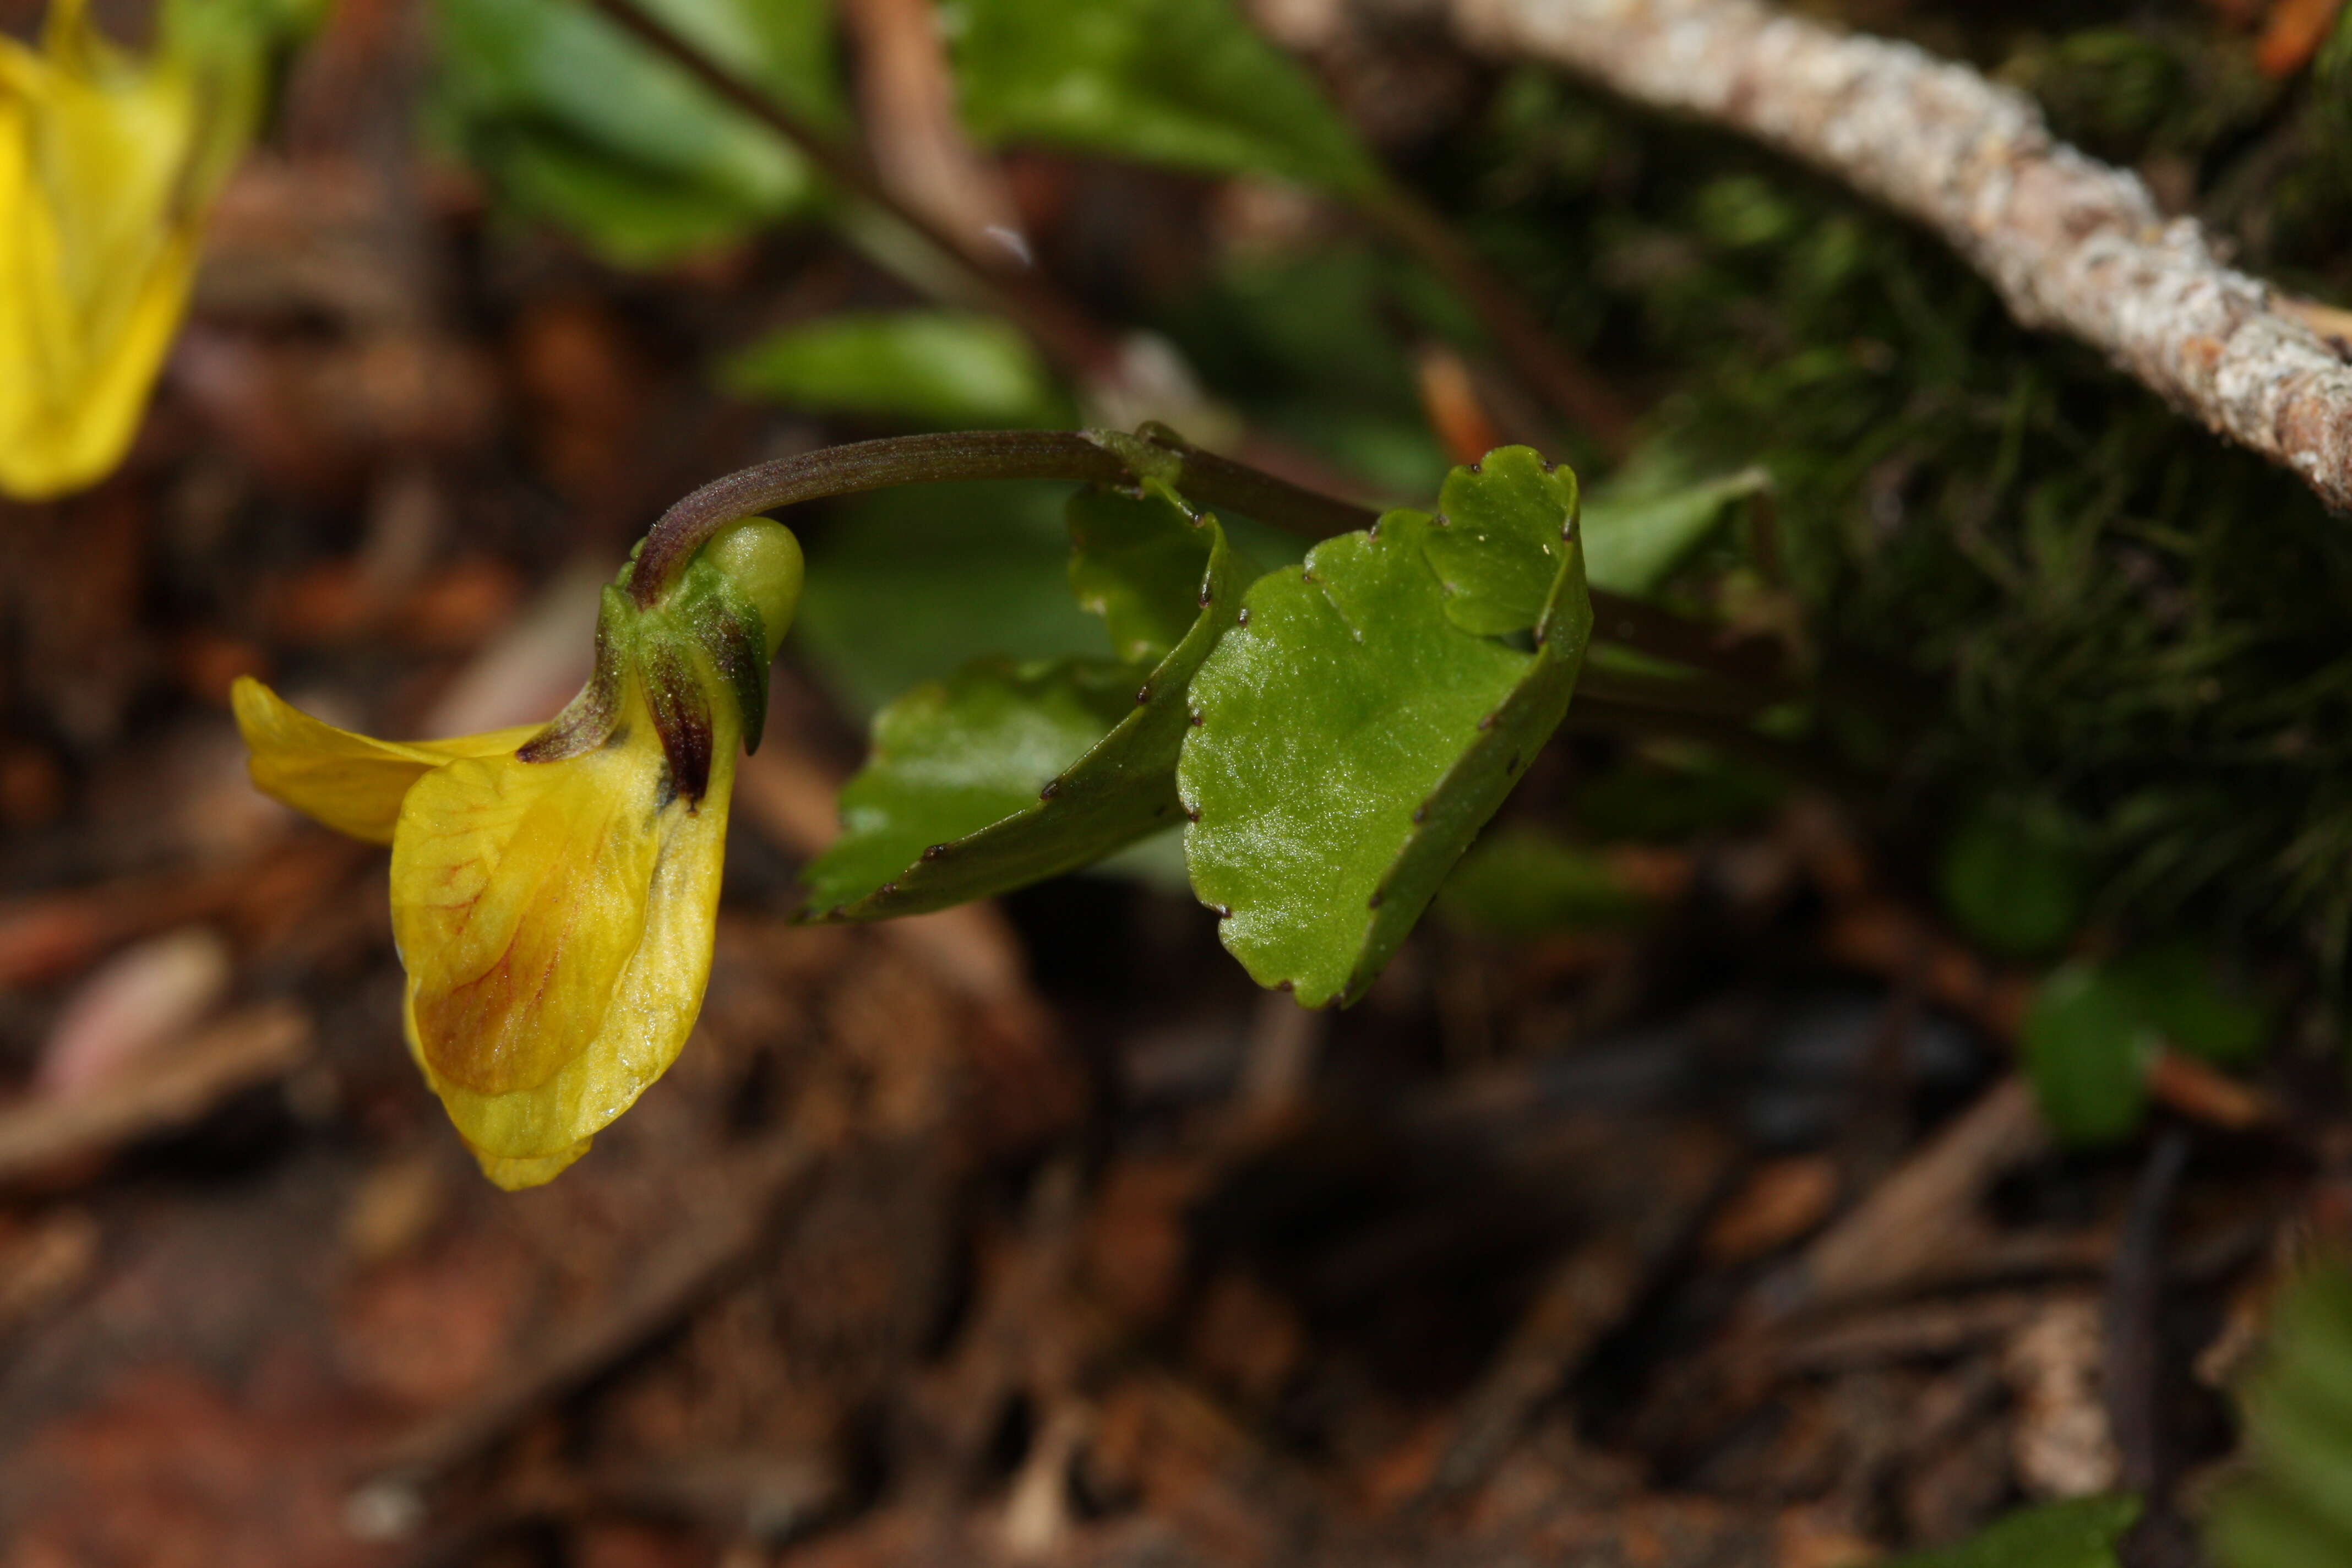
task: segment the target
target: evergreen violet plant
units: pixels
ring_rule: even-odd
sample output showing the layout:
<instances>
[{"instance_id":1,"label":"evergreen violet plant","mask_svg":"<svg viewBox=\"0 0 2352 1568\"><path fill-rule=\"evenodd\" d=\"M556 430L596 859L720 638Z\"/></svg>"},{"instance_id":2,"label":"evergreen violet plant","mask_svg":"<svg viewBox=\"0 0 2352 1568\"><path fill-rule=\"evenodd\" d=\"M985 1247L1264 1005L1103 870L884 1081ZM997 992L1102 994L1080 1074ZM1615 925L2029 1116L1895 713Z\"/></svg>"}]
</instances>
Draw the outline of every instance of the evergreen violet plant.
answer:
<instances>
[{"instance_id":1,"label":"evergreen violet plant","mask_svg":"<svg viewBox=\"0 0 2352 1568\"><path fill-rule=\"evenodd\" d=\"M991 896L1089 864L1151 835L1181 826L1192 888L1252 977L1318 1007L1360 998L1567 712L1594 628L1574 477L1520 447L1453 471L1432 510L1360 511L1146 427L1141 433L1006 431L902 437L821 450L715 480L669 510L604 595L593 676L545 727L405 744L328 727L247 680L234 696L257 787L338 830L390 846L394 935L407 973L404 1032L422 1072L491 1180L510 1189L549 1181L669 1065L692 1030L711 959L727 811L738 749L758 744L771 661L799 599L803 558L790 531L758 514L787 504L907 483L992 478L1072 479L1070 585L1110 636L1108 658L978 662L910 692L877 716L869 763L842 793L843 837L802 870L813 922L883 919ZM1604 680L1602 702L1683 716L1738 711L1739 689L1706 669L1707 634L1651 607L1601 595L1609 638L1642 651L1654 676ZM1299 563L1256 574L1230 543L1210 503L1322 539Z\"/></svg>"}]
</instances>

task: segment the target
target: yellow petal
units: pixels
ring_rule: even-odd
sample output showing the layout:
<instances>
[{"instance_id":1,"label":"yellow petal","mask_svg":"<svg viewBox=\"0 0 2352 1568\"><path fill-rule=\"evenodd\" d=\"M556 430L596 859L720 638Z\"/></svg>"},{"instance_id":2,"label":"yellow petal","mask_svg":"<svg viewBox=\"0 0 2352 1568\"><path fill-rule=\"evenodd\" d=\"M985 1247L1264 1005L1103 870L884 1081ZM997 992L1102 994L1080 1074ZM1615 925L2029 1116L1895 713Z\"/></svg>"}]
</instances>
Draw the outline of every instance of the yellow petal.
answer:
<instances>
[{"instance_id":1,"label":"yellow petal","mask_svg":"<svg viewBox=\"0 0 2352 1568\"><path fill-rule=\"evenodd\" d=\"M410 1047L454 1122L491 1180L509 1189L546 1181L585 1152L591 1136L620 1115L674 1060L693 1029L709 977L738 737L730 726L722 726L708 792L698 808L672 800L659 814L656 851L645 897L642 939L622 966L603 1016L590 1036L563 1043L572 1054L544 1081L531 1089L501 1093L470 1088L436 1070L418 1025L424 985L412 968L406 1022Z\"/></svg>"},{"instance_id":2,"label":"yellow petal","mask_svg":"<svg viewBox=\"0 0 2352 1568\"><path fill-rule=\"evenodd\" d=\"M592 1140L584 1139L553 1155L541 1157L510 1158L497 1155L467 1144L487 1178L504 1190L514 1191L540 1185L551 1181L588 1152Z\"/></svg>"},{"instance_id":3,"label":"yellow petal","mask_svg":"<svg viewBox=\"0 0 2352 1568\"><path fill-rule=\"evenodd\" d=\"M511 752L538 731L539 726L525 726L444 741L398 743L378 740L332 727L297 710L256 679L242 677L232 685L232 705L249 754L249 769L256 787L331 828L371 842L391 843L403 798L420 776L451 760Z\"/></svg>"},{"instance_id":4,"label":"yellow petal","mask_svg":"<svg viewBox=\"0 0 2352 1568\"><path fill-rule=\"evenodd\" d=\"M411 1000L423 1058L438 1079L481 1094L500 1095L541 1086L595 1037L625 966L644 935L647 899L659 855L665 808L676 803L663 752L641 699L626 702L612 741L592 751L550 763L504 756L452 762L425 774L409 790L395 831L391 872L394 930L411 978Z\"/></svg>"},{"instance_id":5,"label":"yellow petal","mask_svg":"<svg viewBox=\"0 0 2352 1568\"><path fill-rule=\"evenodd\" d=\"M108 44L70 1L53 5L41 52L0 37L0 489L36 500L89 484L116 464L130 444L187 300L198 250L203 214L250 132L258 96L252 69L166 58L143 62Z\"/></svg>"}]
</instances>

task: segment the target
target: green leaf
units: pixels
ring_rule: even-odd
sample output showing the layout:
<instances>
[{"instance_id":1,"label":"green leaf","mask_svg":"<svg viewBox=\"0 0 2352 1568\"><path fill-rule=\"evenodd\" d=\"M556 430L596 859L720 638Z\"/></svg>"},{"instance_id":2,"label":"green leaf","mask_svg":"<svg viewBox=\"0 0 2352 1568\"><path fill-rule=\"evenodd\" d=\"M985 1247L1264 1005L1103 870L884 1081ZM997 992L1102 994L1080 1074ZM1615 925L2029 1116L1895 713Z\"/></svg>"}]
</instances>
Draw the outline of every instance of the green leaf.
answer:
<instances>
[{"instance_id":1,"label":"green leaf","mask_svg":"<svg viewBox=\"0 0 2352 1568\"><path fill-rule=\"evenodd\" d=\"M2116 1545L2139 1517L2143 1507L2136 1496L2104 1496L2066 1500L2021 1510L2007 1516L1963 1545L1907 1556L1887 1564L1884 1568L2117 1568Z\"/></svg>"},{"instance_id":2,"label":"green leaf","mask_svg":"<svg viewBox=\"0 0 2352 1568\"><path fill-rule=\"evenodd\" d=\"M1982 946L2007 955L2032 956L2056 951L2073 934L2083 916L2092 870L2077 833L2053 811L2040 806L1988 804L1971 812L1946 846L1938 878L1945 909L1968 935Z\"/></svg>"},{"instance_id":3,"label":"green leaf","mask_svg":"<svg viewBox=\"0 0 2352 1568\"><path fill-rule=\"evenodd\" d=\"M2339 139L2352 132L2352 10L2340 14L2333 30L2314 62L2314 79L2319 90L2315 94L2315 107L2326 116L2320 122L2325 131Z\"/></svg>"},{"instance_id":4,"label":"green leaf","mask_svg":"<svg viewBox=\"0 0 2352 1568\"><path fill-rule=\"evenodd\" d=\"M1577 486L1572 473L1520 458L1526 448L1507 448L1496 455L1491 474L1484 463L1449 474L1424 551L1444 588L1447 617L1464 630L1487 637L1531 628L1540 617L1571 547L1578 510Z\"/></svg>"},{"instance_id":5,"label":"green leaf","mask_svg":"<svg viewBox=\"0 0 2352 1568\"><path fill-rule=\"evenodd\" d=\"M1103 583L1128 563L1139 568L1116 595L1120 626L1165 625L1188 609L1190 625L1157 661L1070 660L1024 667L982 660L948 682L918 688L877 718L871 758L841 794L844 837L803 869L813 920L866 920L917 913L996 894L1086 866L1178 820L1173 769L1188 725L1184 688L1225 628L1242 579L1215 518L1190 512L1169 492L1084 494L1072 505L1073 578ZM1153 533L1181 541L1192 552L1192 569L1179 575Z\"/></svg>"},{"instance_id":6,"label":"green leaf","mask_svg":"<svg viewBox=\"0 0 2352 1568\"><path fill-rule=\"evenodd\" d=\"M2221 1066L2244 1064L2259 1056L2269 1031L2269 1016L2262 1006L2221 984L2209 956L2191 943L2177 942L2143 949L2116 961L2109 966L2117 983L2126 989L2144 1021L2171 1046Z\"/></svg>"},{"instance_id":7,"label":"green leaf","mask_svg":"<svg viewBox=\"0 0 2352 1568\"><path fill-rule=\"evenodd\" d=\"M847 500L827 508L824 530L809 538L807 578L794 634L826 684L854 710L868 715L919 682L993 653L1022 661L1100 654L1103 645L1100 625L1072 602L1067 578L1069 550L1063 484L998 481L908 487Z\"/></svg>"},{"instance_id":8,"label":"green leaf","mask_svg":"<svg viewBox=\"0 0 2352 1568\"><path fill-rule=\"evenodd\" d=\"M911 310L895 312L842 313L778 331L729 358L720 379L732 391L822 412L898 416L944 427L1067 423L1064 400L1049 370L1023 334L999 318L961 311Z\"/></svg>"},{"instance_id":9,"label":"green leaf","mask_svg":"<svg viewBox=\"0 0 2352 1568\"><path fill-rule=\"evenodd\" d=\"M2147 1067L2167 1045L2222 1063L2242 1062L2258 1052L2268 1030L2263 1010L2221 987L2204 954L2186 943L2168 943L2103 964L2076 960L2046 976L2029 1008L2020 1039L2024 1063L2051 1123L2069 1143L2095 1145L2115 1142L2136 1132L2146 1113Z\"/></svg>"},{"instance_id":10,"label":"green leaf","mask_svg":"<svg viewBox=\"0 0 2352 1568\"><path fill-rule=\"evenodd\" d=\"M2064 1142L2087 1147L2116 1142L2137 1131L2147 1108L2146 1069L2161 1044L2140 1014L2136 996L2104 968L2075 962L2059 967L2042 982L2028 1009L2019 1041L2023 1062L2046 1117Z\"/></svg>"},{"instance_id":11,"label":"green leaf","mask_svg":"<svg viewBox=\"0 0 2352 1568\"><path fill-rule=\"evenodd\" d=\"M1090 489L1073 496L1066 510L1071 552L1067 571L1070 587L1081 608L1101 617L1118 659L1145 665L1156 663L1195 630L1202 616L1202 559L1200 538L1189 530L1169 526L1171 507L1160 500L1143 502L1116 490Z\"/></svg>"},{"instance_id":12,"label":"green leaf","mask_svg":"<svg viewBox=\"0 0 2352 1568\"><path fill-rule=\"evenodd\" d=\"M524 125L482 128L469 149L475 163L494 174L503 198L512 208L571 232L604 258L621 267L652 268L735 235L752 222L740 194L651 174L600 150Z\"/></svg>"},{"instance_id":13,"label":"green leaf","mask_svg":"<svg viewBox=\"0 0 2352 1568\"><path fill-rule=\"evenodd\" d=\"M1507 939L1524 939L1567 931L1619 931L1639 925L1654 910L1651 900L1625 883L1604 856L1537 828L1509 826L1483 835L1445 879L1435 900L1438 912L1456 926Z\"/></svg>"},{"instance_id":14,"label":"green leaf","mask_svg":"<svg viewBox=\"0 0 2352 1568\"><path fill-rule=\"evenodd\" d=\"M1506 448L1448 478L1442 501L1447 514L1486 519L1489 543L1441 547L1455 591L1443 583L1430 546L1447 532L1421 512L1391 511L1374 529L1323 542L1304 563L1261 578L1246 594L1242 617L1192 684L1197 728L1185 743L1177 778L1188 810L1187 855L1196 895L1223 913L1222 940L1262 985L1290 984L1308 1006L1359 996L1425 909L1440 883L1564 715L1591 631L1591 611L1574 542L1556 561L1528 544L1570 526L1572 494L1550 484L1539 457L1525 448ZM1538 604L1533 651L1462 626L1507 624L1529 603ZM1482 549L1542 575L1539 592L1469 553Z\"/></svg>"},{"instance_id":15,"label":"green leaf","mask_svg":"<svg viewBox=\"0 0 2352 1568\"><path fill-rule=\"evenodd\" d=\"M2352 1563L2352 1274L2339 1259L2313 1267L2283 1294L2272 1317L2264 1357L2240 1394L2245 1446L2239 1472L2216 1491L2205 1527L2206 1544L2221 1568L2303 1568L2306 1564Z\"/></svg>"},{"instance_id":16,"label":"green leaf","mask_svg":"<svg viewBox=\"0 0 2352 1568\"><path fill-rule=\"evenodd\" d=\"M677 67L652 54L578 0L437 0L442 63L433 116L442 131L524 211L568 228L616 262L646 266L733 237L806 206L819 193L812 171L772 131L716 98ZM822 125L843 117L833 63L829 7L817 0L649 0L654 10L694 44Z\"/></svg>"},{"instance_id":17,"label":"green leaf","mask_svg":"<svg viewBox=\"0 0 2352 1568\"><path fill-rule=\"evenodd\" d=\"M992 826L1042 809L1041 788L1089 750L1135 708L1137 670L1111 660L1066 659L1023 665L994 659L973 662L947 681L924 683L887 707L874 721L868 762L839 796L844 835L803 870L812 918L844 920L942 907L906 882L933 884L971 875L974 867L967 841ZM989 861L992 869L1004 869L1001 856Z\"/></svg>"},{"instance_id":18,"label":"green leaf","mask_svg":"<svg viewBox=\"0 0 2352 1568\"><path fill-rule=\"evenodd\" d=\"M1250 28L1230 0L950 0L941 12L959 78L964 115L974 133L990 142L1048 142L1136 160L1219 173L1275 174L1352 197L1378 190L1382 176L1342 119L1299 68Z\"/></svg>"},{"instance_id":19,"label":"green leaf","mask_svg":"<svg viewBox=\"0 0 2352 1568\"><path fill-rule=\"evenodd\" d=\"M1694 484L1684 477L1678 459L1666 453L1637 460L1593 492L1586 501L1583 521L1588 578L1593 588L1638 597L1653 594L1715 533L1737 503L1770 488L1770 475L1755 468Z\"/></svg>"}]
</instances>

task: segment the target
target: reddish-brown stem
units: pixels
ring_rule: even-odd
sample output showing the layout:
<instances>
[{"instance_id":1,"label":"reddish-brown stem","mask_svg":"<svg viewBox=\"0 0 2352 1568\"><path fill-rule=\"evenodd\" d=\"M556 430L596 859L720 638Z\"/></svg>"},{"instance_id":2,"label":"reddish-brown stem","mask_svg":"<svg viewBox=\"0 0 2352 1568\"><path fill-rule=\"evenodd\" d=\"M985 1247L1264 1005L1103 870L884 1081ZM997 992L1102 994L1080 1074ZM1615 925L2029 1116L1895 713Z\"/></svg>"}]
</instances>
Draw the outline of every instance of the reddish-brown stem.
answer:
<instances>
[{"instance_id":1,"label":"reddish-brown stem","mask_svg":"<svg viewBox=\"0 0 2352 1568\"><path fill-rule=\"evenodd\" d=\"M1567 352L1524 299L1436 213L1410 193L1394 187L1366 203L1365 212L1401 243L1422 258L1478 316L1502 357L1522 381L1612 456L1622 454L1631 446L1635 426L1633 414L1604 383Z\"/></svg>"},{"instance_id":2,"label":"reddish-brown stem","mask_svg":"<svg viewBox=\"0 0 2352 1568\"><path fill-rule=\"evenodd\" d=\"M705 485L673 505L648 531L631 573L629 593L640 606L655 604L681 568L718 530L735 520L803 502L908 484L994 479L1025 479L1130 485L1142 478L1138 464L1165 478L1188 498L1309 538L1324 538L1371 526L1377 513L1189 444L1165 427L1147 426L1135 437L1108 432L1019 430L918 435L832 447L737 471ZM1776 649L1752 641L1727 648L1716 630L1638 601L1599 591L1591 594L1597 636L1663 659L1699 668L1736 683L1725 698L1743 711L1772 699L1780 670ZM1693 691L1681 682L1668 682L1685 705Z\"/></svg>"},{"instance_id":3,"label":"reddish-brown stem","mask_svg":"<svg viewBox=\"0 0 2352 1568\"><path fill-rule=\"evenodd\" d=\"M1316 538L1370 526L1376 514L1181 442L1171 433L1152 430L1137 438L1079 431L1009 430L909 436L833 447L740 470L707 484L672 506L649 531L632 571L629 592L641 606L655 603L676 574L716 530L735 520L797 503L908 484L993 479L1061 479L1083 483L1134 483L1140 478L1119 453L1121 447L1168 461L1178 488L1190 498Z\"/></svg>"},{"instance_id":4,"label":"reddish-brown stem","mask_svg":"<svg viewBox=\"0 0 2352 1568\"><path fill-rule=\"evenodd\" d=\"M782 136L840 192L885 215L967 270L1006 316L1023 329L1062 370L1084 383L1114 374L1121 356L1117 338L1070 305L1008 251L977 246L898 198L854 153L762 89L716 61L634 0L585 0L617 26L686 71L716 94Z\"/></svg>"},{"instance_id":5,"label":"reddish-brown stem","mask_svg":"<svg viewBox=\"0 0 2352 1568\"><path fill-rule=\"evenodd\" d=\"M716 61L635 0L585 0L613 22L790 142L838 189L886 215L961 266L1062 370L1084 382L1114 376L1121 358L1118 340L1001 247L982 245L940 224L893 194L857 155L765 91ZM1612 455L1623 451L1632 440L1633 416L1607 386L1561 348L1532 309L1433 212L1409 193L1392 187L1367 202L1366 211L1405 246L1417 253L1469 304L1493 336L1498 352L1529 386Z\"/></svg>"}]
</instances>

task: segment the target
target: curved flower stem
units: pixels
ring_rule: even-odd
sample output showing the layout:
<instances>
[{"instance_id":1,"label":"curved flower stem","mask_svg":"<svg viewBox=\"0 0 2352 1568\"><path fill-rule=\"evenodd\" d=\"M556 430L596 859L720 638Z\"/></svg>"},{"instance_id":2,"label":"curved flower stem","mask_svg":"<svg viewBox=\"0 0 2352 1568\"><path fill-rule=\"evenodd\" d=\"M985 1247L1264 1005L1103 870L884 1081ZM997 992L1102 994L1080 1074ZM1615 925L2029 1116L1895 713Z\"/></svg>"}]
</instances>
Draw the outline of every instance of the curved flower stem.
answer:
<instances>
[{"instance_id":1,"label":"curved flower stem","mask_svg":"<svg viewBox=\"0 0 2352 1568\"><path fill-rule=\"evenodd\" d=\"M584 0L615 25L688 73L715 94L766 125L788 142L840 192L888 218L961 267L1064 371L1083 381L1097 380L1115 370L1122 357L1116 337L1072 306L1009 252L979 248L894 195L854 152L760 88L725 67L635 0Z\"/></svg>"},{"instance_id":2,"label":"curved flower stem","mask_svg":"<svg viewBox=\"0 0 2352 1568\"><path fill-rule=\"evenodd\" d=\"M1246 514L1270 525L1318 538L1370 526L1375 512L1315 492L1238 462L1191 447L1162 427L1149 426L1136 437L1110 432L1027 430L966 432L892 437L833 447L740 470L707 484L672 506L648 532L631 574L630 592L641 606L656 602L677 571L718 529L737 519L797 503L908 484L993 479L1054 479L1101 484L1135 483L1148 477L1162 478L1192 499Z\"/></svg>"},{"instance_id":3,"label":"curved flower stem","mask_svg":"<svg viewBox=\"0 0 2352 1568\"><path fill-rule=\"evenodd\" d=\"M1311 490L1239 461L1193 447L1165 426L1147 426L1134 437L1109 431L1007 430L917 435L835 446L740 470L702 486L669 508L647 533L630 574L629 592L641 606L655 604L687 561L720 528L738 519L799 503L908 484L995 479L1130 485L1155 477L1202 504L1223 508L1315 540L1370 527L1378 518L1373 510ZM1781 672L1776 648L1755 641L1727 647L1717 629L1635 600L1596 590L1591 595L1598 636L1657 658L1706 671L1728 684L1723 700L1750 710L1776 699ZM1669 682L1683 701L1691 694L1688 683Z\"/></svg>"},{"instance_id":4,"label":"curved flower stem","mask_svg":"<svg viewBox=\"0 0 2352 1568\"><path fill-rule=\"evenodd\" d=\"M1370 527L1377 514L1189 444L1163 426L1146 426L1140 432L1023 430L945 433L885 438L828 447L737 471L703 486L672 506L648 532L632 567L627 591L641 606L656 603L671 578L716 531L735 520L798 503L909 484L997 479L1124 485L1157 479L1195 501L1225 508L1304 537L1319 539ZM1570 714L1577 727L1674 734L1707 742L1859 800L1870 798L1865 780L1820 748L1778 741L1753 729L1751 717L1788 695L1771 644L1724 647L1717 630L1639 601L1594 591L1595 633L1606 640L1706 672L1688 679L1659 679L1586 670Z\"/></svg>"}]
</instances>

